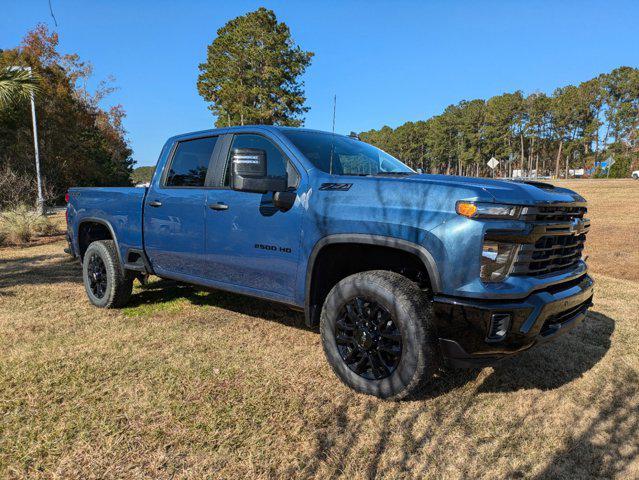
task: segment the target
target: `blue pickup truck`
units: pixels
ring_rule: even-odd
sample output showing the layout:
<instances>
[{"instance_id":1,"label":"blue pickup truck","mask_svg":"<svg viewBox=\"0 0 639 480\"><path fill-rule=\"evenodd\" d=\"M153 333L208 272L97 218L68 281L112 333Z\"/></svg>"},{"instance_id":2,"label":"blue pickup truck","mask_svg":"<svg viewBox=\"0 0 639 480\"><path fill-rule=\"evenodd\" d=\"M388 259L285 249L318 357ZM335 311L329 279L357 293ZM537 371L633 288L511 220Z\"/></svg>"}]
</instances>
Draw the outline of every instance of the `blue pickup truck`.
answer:
<instances>
[{"instance_id":1,"label":"blue pickup truck","mask_svg":"<svg viewBox=\"0 0 639 480\"><path fill-rule=\"evenodd\" d=\"M575 192L543 183L504 181L417 173L394 157L356 138L312 130L269 126L244 126L190 133L169 138L163 148L149 188L71 188L68 193L68 240L70 253L81 260L87 296L96 307L115 308L127 304L134 279L150 275L271 300L304 312L308 327L319 327L326 358L339 379L355 390L385 398L403 398L421 388L441 366L478 367L490 365L564 333L582 321L592 303L593 284L581 255L589 225L585 200Z\"/></svg>"}]
</instances>

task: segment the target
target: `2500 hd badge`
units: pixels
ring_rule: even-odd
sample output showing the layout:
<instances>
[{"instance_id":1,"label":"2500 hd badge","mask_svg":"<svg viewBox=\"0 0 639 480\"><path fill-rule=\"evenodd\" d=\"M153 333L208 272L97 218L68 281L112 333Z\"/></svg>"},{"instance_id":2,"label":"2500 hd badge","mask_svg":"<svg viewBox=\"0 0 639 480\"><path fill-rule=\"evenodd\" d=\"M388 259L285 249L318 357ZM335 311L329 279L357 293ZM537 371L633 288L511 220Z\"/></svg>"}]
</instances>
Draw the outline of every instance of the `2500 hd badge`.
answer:
<instances>
[{"instance_id":1,"label":"2500 hd badge","mask_svg":"<svg viewBox=\"0 0 639 480\"><path fill-rule=\"evenodd\" d=\"M292 249L288 247L279 247L275 245L255 244L254 246L256 249L274 251L278 251L282 253L291 253Z\"/></svg>"}]
</instances>

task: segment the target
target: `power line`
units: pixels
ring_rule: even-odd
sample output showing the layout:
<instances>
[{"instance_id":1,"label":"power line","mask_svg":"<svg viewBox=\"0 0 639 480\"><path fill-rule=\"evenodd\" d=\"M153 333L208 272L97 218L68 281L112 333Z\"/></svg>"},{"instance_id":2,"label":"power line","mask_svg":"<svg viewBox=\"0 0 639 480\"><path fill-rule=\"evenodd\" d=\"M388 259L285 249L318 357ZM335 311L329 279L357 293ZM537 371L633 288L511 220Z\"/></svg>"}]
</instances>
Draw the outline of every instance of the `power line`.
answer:
<instances>
[{"instance_id":1,"label":"power line","mask_svg":"<svg viewBox=\"0 0 639 480\"><path fill-rule=\"evenodd\" d=\"M54 14L51 2L51 0L48 0L49 7L51 16L53 19L54 23L56 27L58 26L56 18Z\"/></svg>"}]
</instances>

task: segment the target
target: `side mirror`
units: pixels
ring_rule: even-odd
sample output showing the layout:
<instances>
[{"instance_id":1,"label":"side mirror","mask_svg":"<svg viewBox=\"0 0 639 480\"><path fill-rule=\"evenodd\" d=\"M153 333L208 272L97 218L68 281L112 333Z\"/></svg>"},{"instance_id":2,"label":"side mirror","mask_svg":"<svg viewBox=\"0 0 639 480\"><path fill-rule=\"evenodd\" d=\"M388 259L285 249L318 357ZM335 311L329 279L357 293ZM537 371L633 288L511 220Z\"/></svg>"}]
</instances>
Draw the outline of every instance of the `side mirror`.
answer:
<instances>
[{"instance_id":1,"label":"side mirror","mask_svg":"<svg viewBox=\"0 0 639 480\"><path fill-rule=\"evenodd\" d=\"M231 153L232 183L233 190L261 193L286 191L288 182L286 177L269 178L267 175L267 163L266 152L261 149L244 148L240 149L233 149Z\"/></svg>"}]
</instances>

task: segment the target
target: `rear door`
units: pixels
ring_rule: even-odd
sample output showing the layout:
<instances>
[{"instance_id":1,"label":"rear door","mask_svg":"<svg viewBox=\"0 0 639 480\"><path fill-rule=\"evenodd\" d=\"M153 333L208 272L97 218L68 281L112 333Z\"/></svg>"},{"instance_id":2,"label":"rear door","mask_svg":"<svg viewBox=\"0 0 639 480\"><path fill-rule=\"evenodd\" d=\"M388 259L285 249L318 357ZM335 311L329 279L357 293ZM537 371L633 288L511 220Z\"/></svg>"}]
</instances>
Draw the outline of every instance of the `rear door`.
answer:
<instances>
[{"instance_id":1,"label":"rear door","mask_svg":"<svg viewBox=\"0 0 639 480\"><path fill-rule=\"evenodd\" d=\"M219 136L208 136L178 141L173 147L162 174L158 181L152 184L146 197L146 203L144 211L144 236L146 252L157 273L172 275L201 277L205 275L203 264L205 251L206 215L207 189L211 171L210 166L217 150Z\"/></svg>"},{"instance_id":2,"label":"rear door","mask_svg":"<svg viewBox=\"0 0 639 480\"><path fill-rule=\"evenodd\" d=\"M208 191L206 250L207 254L207 277L215 281L250 289L270 292L289 300L293 298L301 237L301 222L304 209L298 197L290 211L281 211L273 206L273 192L264 194L231 190L229 160L232 148L257 148L265 151L267 158L267 175L272 176L288 175L288 185L290 191L302 191L305 180L302 168L296 168L275 139L256 133L237 133L225 135L216 170L217 187Z\"/></svg>"}]
</instances>

